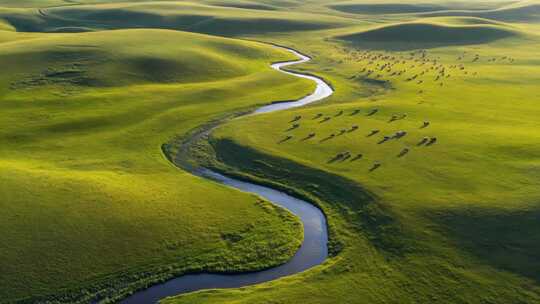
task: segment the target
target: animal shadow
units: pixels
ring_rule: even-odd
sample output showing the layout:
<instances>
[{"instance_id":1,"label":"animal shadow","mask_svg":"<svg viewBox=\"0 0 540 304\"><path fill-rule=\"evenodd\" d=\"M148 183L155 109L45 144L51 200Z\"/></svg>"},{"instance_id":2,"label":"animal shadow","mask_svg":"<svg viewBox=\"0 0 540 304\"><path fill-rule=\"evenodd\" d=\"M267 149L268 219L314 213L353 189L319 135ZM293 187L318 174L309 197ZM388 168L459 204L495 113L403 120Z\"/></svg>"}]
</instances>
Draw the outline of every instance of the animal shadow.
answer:
<instances>
[{"instance_id":1,"label":"animal shadow","mask_svg":"<svg viewBox=\"0 0 540 304\"><path fill-rule=\"evenodd\" d=\"M280 144L290 140L291 138L292 140L292 136L286 136L286 137L282 139L279 141L278 140L278 144Z\"/></svg>"}]
</instances>

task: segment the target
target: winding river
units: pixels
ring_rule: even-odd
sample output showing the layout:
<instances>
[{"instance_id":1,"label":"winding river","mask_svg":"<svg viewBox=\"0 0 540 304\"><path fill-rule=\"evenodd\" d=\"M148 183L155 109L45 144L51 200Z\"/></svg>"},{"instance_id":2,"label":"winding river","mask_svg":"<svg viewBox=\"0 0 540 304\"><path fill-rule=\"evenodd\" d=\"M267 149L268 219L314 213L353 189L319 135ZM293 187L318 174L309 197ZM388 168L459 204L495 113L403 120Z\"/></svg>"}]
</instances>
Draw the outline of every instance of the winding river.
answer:
<instances>
[{"instance_id":1,"label":"winding river","mask_svg":"<svg viewBox=\"0 0 540 304\"><path fill-rule=\"evenodd\" d=\"M285 264L262 271L236 274L219 274L205 273L184 275L137 292L120 302L124 304L139 304L156 303L163 298L203 289L222 288L233 288L257 284L300 272L322 263L328 256L327 244L328 238L326 220L324 214L317 208L308 202L292 197L282 192L266 187L230 178L204 168L199 168L191 172L199 176L213 180L234 188L261 196L275 204L285 208L300 218L304 229L304 240L301 246L292 259ZM306 62L312 59L292 49L280 47L296 55L298 60L273 63L271 67L281 72L298 77L306 78L315 82L317 86L313 93L296 101L277 103L261 107L250 114L257 114L278 111L301 106L320 100L331 95L333 91L331 87L319 77L283 70L284 67Z\"/></svg>"}]
</instances>

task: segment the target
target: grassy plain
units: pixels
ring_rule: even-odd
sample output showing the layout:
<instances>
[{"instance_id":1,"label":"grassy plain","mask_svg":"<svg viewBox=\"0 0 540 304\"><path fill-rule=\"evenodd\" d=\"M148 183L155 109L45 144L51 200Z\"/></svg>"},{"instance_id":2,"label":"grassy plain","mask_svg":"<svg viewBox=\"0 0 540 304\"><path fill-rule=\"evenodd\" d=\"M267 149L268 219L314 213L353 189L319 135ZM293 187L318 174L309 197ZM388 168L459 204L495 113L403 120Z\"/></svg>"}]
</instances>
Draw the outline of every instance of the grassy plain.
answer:
<instances>
[{"instance_id":1,"label":"grassy plain","mask_svg":"<svg viewBox=\"0 0 540 304\"><path fill-rule=\"evenodd\" d=\"M215 131L202 162L219 170L292 191L318 204L329 217L332 256L323 265L291 277L243 289L204 291L168 299L164 303L535 303L540 301L539 159L540 69L538 58L540 19L537 1L506 2L392 1L203 1L195 3L172 1L117 3L110 1L16 1L0 1L0 60L6 72L1 75L0 164L1 224L2 264L1 298L9 302L25 297L52 294L80 295L79 290L108 286L112 292L122 282L135 282L137 273L146 273L140 283L186 270L211 269L227 271L259 268L285 261L299 244L298 224L290 215L262 204L257 199L202 180L174 168L162 155L160 146L210 120L254 105L301 96L312 90L311 84L270 70L267 63L289 56L256 43L164 30L132 30L136 27L173 29L267 41L294 47L315 59L294 69L322 75L337 91L326 101L291 111L246 117L226 123ZM240 244L228 244L226 233L242 234ZM303 116L292 131L290 121L297 115ZM50 33L49 32L97 31L93 33ZM393 139L400 130L407 134Z\"/></svg>"}]
</instances>

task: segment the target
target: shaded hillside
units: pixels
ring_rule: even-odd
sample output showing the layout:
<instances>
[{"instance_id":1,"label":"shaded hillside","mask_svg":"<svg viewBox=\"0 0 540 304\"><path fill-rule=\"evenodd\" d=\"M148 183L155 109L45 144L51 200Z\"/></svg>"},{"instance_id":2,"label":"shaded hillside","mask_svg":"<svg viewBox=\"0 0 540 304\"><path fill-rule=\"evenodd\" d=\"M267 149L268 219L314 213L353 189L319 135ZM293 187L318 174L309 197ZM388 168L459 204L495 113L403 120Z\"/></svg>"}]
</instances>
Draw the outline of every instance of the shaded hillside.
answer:
<instances>
[{"instance_id":1,"label":"shaded hillside","mask_svg":"<svg viewBox=\"0 0 540 304\"><path fill-rule=\"evenodd\" d=\"M337 17L322 18L316 15L269 10L249 9L177 2L166 2L154 3L146 2L144 3L132 3L68 6L53 8L32 10L0 12L0 19L6 20L19 31L34 32L79 32L91 30L140 28L155 28L180 30L211 34L231 36L260 33L314 30L343 26L347 21ZM236 4L247 8L251 5ZM229 6L228 2L219 5Z\"/></svg>"},{"instance_id":2,"label":"shaded hillside","mask_svg":"<svg viewBox=\"0 0 540 304\"><path fill-rule=\"evenodd\" d=\"M405 23L393 24L372 29L363 32L340 36L337 38L353 43L370 43L370 47L381 48L391 48L395 49L404 48L418 48L416 47L428 48L442 46L474 44L486 43L505 38L515 36L517 33L501 26L489 25L461 25L461 26L422 22L414 22L412 23Z\"/></svg>"}]
</instances>

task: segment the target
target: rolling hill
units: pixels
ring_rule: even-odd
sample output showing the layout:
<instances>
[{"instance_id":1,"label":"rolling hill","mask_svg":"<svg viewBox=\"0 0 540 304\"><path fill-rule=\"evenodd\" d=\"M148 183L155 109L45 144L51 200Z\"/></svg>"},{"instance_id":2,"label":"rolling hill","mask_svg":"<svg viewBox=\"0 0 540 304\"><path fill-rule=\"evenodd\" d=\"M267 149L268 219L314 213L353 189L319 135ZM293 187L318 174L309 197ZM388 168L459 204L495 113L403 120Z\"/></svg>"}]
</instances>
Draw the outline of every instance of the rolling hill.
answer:
<instances>
[{"instance_id":1,"label":"rolling hill","mask_svg":"<svg viewBox=\"0 0 540 304\"><path fill-rule=\"evenodd\" d=\"M230 175L275 187L317 205L327 217L330 252L323 264L288 277L238 289L205 290L164 299L160 303L262 303L365 304L413 303L476 304L540 303L540 187L540 88L538 1L353 0L349 1L253 0L142 1L91 0L0 0L0 249L0 303L99 304L115 303L129 293L189 272L247 272L287 262L303 240L298 218L262 199L192 175L171 163L182 150L177 147L206 125L214 127L211 134L193 147L195 158L189 160ZM303 97L315 88L311 82L277 72L269 67L272 62L295 59L291 54L257 41L289 46L311 57L311 61L286 68L322 77L335 90L331 98L287 111L240 117L235 115L265 104Z\"/></svg>"},{"instance_id":2,"label":"rolling hill","mask_svg":"<svg viewBox=\"0 0 540 304\"><path fill-rule=\"evenodd\" d=\"M52 32L81 32L91 30L139 28L149 28L172 29L210 34L232 36L261 33L303 31L338 27L347 24L348 20L337 17L318 18L317 15L302 13L253 9L237 9L220 4L215 6L209 5L175 1L173 2L142 2L111 4L63 6L58 7L35 9L27 9L16 14L10 12L3 15L0 10L0 19L5 19L16 28L21 31Z\"/></svg>"},{"instance_id":3,"label":"rolling hill","mask_svg":"<svg viewBox=\"0 0 540 304\"><path fill-rule=\"evenodd\" d=\"M166 30L124 30L90 33L66 34L23 34L8 32L0 46L0 63L4 69L0 79L0 201L1 253L0 302L48 300L87 303L98 291L105 297L115 297L146 284L184 271L206 269L256 269L284 262L295 252L302 237L298 221L289 214L254 197L200 179L177 169L162 154L162 145L175 137L185 135L201 123L229 112L285 97L301 96L311 88L311 84L282 75L269 68L268 63L291 56L261 44ZM235 234L238 241L231 243L222 238L223 233ZM264 251L269 254L261 264L260 255ZM275 92L275 85L282 85L282 92Z\"/></svg>"},{"instance_id":4,"label":"rolling hill","mask_svg":"<svg viewBox=\"0 0 540 304\"><path fill-rule=\"evenodd\" d=\"M444 19L444 23L439 20L435 22L426 21L391 24L378 27L357 33L340 36L336 38L356 44L369 43L375 47L412 48L428 48L453 45L479 44L492 42L497 40L519 36L518 32L503 25L497 25L487 20L481 19L467 19L462 18L457 20L468 24L458 25L452 25L448 23L449 19ZM455 22L456 20L449 20Z\"/></svg>"},{"instance_id":5,"label":"rolling hill","mask_svg":"<svg viewBox=\"0 0 540 304\"><path fill-rule=\"evenodd\" d=\"M514 22L527 22L534 23L540 21L540 3L534 0L532 1L520 1L497 9L485 10L480 10L476 11L472 10L454 10L429 13L425 14L425 16L467 16L485 18L503 21Z\"/></svg>"}]
</instances>

